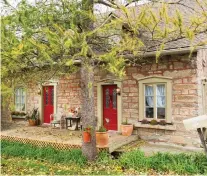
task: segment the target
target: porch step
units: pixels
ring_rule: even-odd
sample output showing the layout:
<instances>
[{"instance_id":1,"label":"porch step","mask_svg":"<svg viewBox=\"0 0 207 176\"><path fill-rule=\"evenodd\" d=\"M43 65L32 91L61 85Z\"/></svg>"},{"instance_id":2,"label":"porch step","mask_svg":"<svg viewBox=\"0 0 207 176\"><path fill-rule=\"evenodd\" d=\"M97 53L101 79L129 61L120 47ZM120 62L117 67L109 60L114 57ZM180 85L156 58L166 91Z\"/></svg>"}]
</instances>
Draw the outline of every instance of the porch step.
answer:
<instances>
[{"instance_id":1,"label":"porch step","mask_svg":"<svg viewBox=\"0 0 207 176\"><path fill-rule=\"evenodd\" d=\"M121 147L134 141L138 140L138 135L124 136L123 136L119 134L115 134L117 135L110 136L109 139L109 152L111 153L117 149Z\"/></svg>"}]
</instances>

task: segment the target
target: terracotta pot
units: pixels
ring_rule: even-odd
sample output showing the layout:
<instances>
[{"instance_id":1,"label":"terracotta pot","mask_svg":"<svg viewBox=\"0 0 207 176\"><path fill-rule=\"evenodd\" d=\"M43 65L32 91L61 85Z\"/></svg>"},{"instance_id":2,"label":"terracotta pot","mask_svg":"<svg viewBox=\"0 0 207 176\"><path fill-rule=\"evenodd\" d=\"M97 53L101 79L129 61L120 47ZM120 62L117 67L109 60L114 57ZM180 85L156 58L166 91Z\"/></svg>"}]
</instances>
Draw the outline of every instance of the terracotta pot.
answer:
<instances>
[{"instance_id":1,"label":"terracotta pot","mask_svg":"<svg viewBox=\"0 0 207 176\"><path fill-rule=\"evenodd\" d=\"M29 119L28 122L29 120L29 126L36 126L36 120Z\"/></svg>"},{"instance_id":2,"label":"terracotta pot","mask_svg":"<svg viewBox=\"0 0 207 176\"><path fill-rule=\"evenodd\" d=\"M91 142L91 134L89 132L83 131L83 139L84 143L88 143Z\"/></svg>"},{"instance_id":3,"label":"terracotta pot","mask_svg":"<svg viewBox=\"0 0 207 176\"><path fill-rule=\"evenodd\" d=\"M108 146L109 138L108 132L96 132L96 143L98 146L99 147L107 147Z\"/></svg>"},{"instance_id":4,"label":"terracotta pot","mask_svg":"<svg viewBox=\"0 0 207 176\"><path fill-rule=\"evenodd\" d=\"M123 137L124 136L131 136L133 129L133 125L121 125L121 129Z\"/></svg>"}]
</instances>

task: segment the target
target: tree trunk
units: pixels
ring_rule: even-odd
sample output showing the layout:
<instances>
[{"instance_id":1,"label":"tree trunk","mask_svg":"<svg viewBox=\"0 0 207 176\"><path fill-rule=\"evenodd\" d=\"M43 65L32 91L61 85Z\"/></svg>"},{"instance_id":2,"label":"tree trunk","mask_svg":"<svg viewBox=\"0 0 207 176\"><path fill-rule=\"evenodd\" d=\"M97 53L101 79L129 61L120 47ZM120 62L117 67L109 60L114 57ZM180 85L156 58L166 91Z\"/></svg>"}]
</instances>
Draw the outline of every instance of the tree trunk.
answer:
<instances>
[{"instance_id":1,"label":"tree trunk","mask_svg":"<svg viewBox=\"0 0 207 176\"><path fill-rule=\"evenodd\" d=\"M94 71L92 65L88 65L82 64L81 67L81 85L82 101L82 105L81 110L83 129L90 126L91 128L92 126L91 137L91 142L87 143L82 142L82 149L83 155L87 157L87 159L91 161L94 160L97 154L96 143L95 130L97 122L95 115L94 92Z\"/></svg>"}]
</instances>

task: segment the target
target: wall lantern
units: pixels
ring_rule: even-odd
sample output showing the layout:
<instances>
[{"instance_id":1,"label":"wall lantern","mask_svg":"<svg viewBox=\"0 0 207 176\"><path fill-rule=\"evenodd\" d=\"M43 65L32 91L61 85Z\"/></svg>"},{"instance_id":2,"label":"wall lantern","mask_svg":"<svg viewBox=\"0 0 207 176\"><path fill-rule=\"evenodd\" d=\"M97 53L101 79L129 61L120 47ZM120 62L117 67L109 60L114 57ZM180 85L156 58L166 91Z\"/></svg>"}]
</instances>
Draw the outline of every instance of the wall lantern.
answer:
<instances>
[{"instance_id":1,"label":"wall lantern","mask_svg":"<svg viewBox=\"0 0 207 176\"><path fill-rule=\"evenodd\" d=\"M121 90L118 86L116 90L117 95L121 95Z\"/></svg>"}]
</instances>

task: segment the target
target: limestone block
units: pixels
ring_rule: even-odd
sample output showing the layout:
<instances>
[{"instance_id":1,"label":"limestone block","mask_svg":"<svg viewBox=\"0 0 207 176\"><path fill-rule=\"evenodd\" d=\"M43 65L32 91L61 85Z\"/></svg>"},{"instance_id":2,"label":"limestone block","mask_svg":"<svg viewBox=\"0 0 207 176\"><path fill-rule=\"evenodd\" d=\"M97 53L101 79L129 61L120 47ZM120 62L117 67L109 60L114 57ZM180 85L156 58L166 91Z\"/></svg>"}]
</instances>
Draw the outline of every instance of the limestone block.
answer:
<instances>
[{"instance_id":1,"label":"limestone block","mask_svg":"<svg viewBox=\"0 0 207 176\"><path fill-rule=\"evenodd\" d=\"M175 101L184 102L193 102L191 103L196 102L197 102L197 97L193 95L175 95Z\"/></svg>"},{"instance_id":2,"label":"limestone block","mask_svg":"<svg viewBox=\"0 0 207 176\"><path fill-rule=\"evenodd\" d=\"M163 72L163 76L169 77L178 78L188 77L192 75L196 75L196 71L191 69L188 69L184 70L179 70L165 71Z\"/></svg>"}]
</instances>

